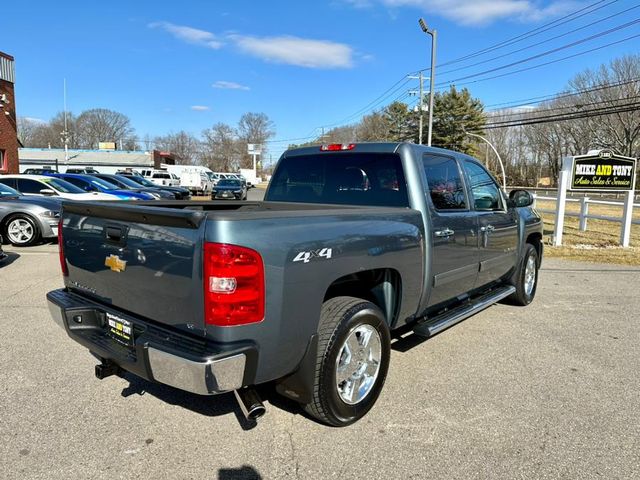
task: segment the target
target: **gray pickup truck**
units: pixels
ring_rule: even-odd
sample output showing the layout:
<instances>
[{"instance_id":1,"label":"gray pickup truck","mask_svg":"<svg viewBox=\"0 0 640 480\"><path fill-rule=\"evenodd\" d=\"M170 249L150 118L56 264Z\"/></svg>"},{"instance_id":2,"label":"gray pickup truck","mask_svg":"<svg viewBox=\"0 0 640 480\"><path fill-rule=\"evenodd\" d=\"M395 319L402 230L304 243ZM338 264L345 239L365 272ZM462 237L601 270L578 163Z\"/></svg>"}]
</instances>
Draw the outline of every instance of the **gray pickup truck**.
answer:
<instances>
[{"instance_id":1,"label":"gray pickup truck","mask_svg":"<svg viewBox=\"0 0 640 480\"><path fill-rule=\"evenodd\" d=\"M404 143L366 143L310 147L286 151L279 161L263 202L207 202L65 203L60 225L60 259L66 287L47 294L51 315L72 339L89 349L97 357L96 376L102 378L127 371L145 379L203 395L234 391L246 418L255 419L265 411L254 386L273 381L279 393L300 403L309 414L328 425L341 426L357 421L373 406L383 387L389 365L391 340L410 333L429 337L504 298L517 305L529 305L535 294L543 248L541 219L532 206L532 195L519 189L507 196L478 160L456 152Z\"/></svg>"}]
</instances>

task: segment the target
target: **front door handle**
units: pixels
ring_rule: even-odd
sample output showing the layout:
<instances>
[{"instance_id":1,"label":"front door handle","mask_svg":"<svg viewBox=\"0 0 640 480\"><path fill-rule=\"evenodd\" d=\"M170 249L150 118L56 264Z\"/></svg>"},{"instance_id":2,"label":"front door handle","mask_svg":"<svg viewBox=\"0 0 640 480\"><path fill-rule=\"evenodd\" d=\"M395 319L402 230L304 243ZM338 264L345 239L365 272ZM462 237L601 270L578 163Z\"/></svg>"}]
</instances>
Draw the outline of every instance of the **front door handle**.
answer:
<instances>
[{"instance_id":1,"label":"front door handle","mask_svg":"<svg viewBox=\"0 0 640 480\"><path fill-rule=\"evenodd\" d=\"M437 237L449 237L453 235L454 235L455 232L453 230L446 228L446 229L439 231L435 231L434 234Z\"/></svg>"},{"instance_id":2,"label":"front door handle","mask_svg":"<svg viewBox=\"0 0 640 480\"><path fill-rule=\"evenodd\" d=\"M486 232L489 233L494 231L495 229L495 227L491 225L487 225L480 228L481 233L482 232Z\"/></svg>"}]
</instances>

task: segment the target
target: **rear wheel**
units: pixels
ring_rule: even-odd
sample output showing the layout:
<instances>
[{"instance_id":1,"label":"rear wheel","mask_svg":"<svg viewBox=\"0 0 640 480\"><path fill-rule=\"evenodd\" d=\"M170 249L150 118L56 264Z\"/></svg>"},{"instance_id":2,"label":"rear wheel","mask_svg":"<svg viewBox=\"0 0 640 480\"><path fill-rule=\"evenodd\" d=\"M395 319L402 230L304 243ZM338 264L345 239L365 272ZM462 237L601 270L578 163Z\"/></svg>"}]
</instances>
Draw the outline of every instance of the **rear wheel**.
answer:
<instances>
[{"instance_id":1,"label":"rear wheel","mask_svg":"<svg viewBox=\"0 0 640 480\"><path fill-rule=\"evenodd\" d=\"M33 219L26 215L19 214L11 217L5 224L5 232L7 240L14 246L27 246L32 245L37 242L40 237L40 233L36 224Z\"/></svg>"},{"instance_id":2,"label":"rear wheel","mask_svg":"<svg viewBox=\"0 0 640 480\"><path fill-rule=\"evenodd\" d=\"M514 275L512 283L516 288L516 292L507 298L513 303L517 305L525 306L531 303L535 296L537 288L538 278L538 267L539 263L537 249L532 245L528 243L525 245L523 259Z\"/></svg>"},{"instance_id":3,"label":"rear wheel","mask_svg":"<svg viewBox=\"0 0 640 480\"><path fill-rule=\"evenodd\" d=\"M390 335L382 313L378 307L370 302L352 297L336 297L324 303L322 309L318 335L318 345L312 402L304 406L306 411L321 422L334 426L346 426L360 419L372 408L382 389L388 371L390 352Z\"/></svg>"}]
</instances>

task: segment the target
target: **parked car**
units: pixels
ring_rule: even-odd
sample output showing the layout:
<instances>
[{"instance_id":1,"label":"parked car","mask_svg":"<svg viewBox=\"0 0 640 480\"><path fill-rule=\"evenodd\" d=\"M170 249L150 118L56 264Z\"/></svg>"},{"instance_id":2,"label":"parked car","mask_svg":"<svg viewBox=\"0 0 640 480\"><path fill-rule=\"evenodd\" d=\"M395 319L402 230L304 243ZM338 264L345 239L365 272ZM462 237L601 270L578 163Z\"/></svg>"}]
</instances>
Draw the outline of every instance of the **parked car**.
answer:
<instances>
[{"instance_id":1,"label":"parked car","mask_svg":"<svg viewBox=\"0 0 640 480\"><path fill-rule=\"evenodd\" d=\"M208 172L196 170L186 170L180 173L180 185L182 188L186 188L194 195L206 195L210 193L213 185L207 173Z\"/></svg>"},{"instance_id":2,"label":"parked car","mask_svg":"<svg viewBox=\"0 0 640 480\"><path fill-rule=\"evenodd\" d=\"M172 186L176 187L180 186L180 181L178 177L165 170L147 169L141 170L141 175L149 180L155 184L161 186Z\"/></svg>"},{"instance_id":3,"label":"parked car","mask_svg":"<svg viewBox=\"0 0 640 480\"><path fill-rule=\"evenodd\" d=\"M55 174L54 177L62 179L72 184L86 192L98 192L112 195L121 200L153 200L156 198L150 194L144 193L139 193L120 188L112 183L96 177L92 175L70 174Z\"/></svg>"},{"instance_id":4,"label":"parked car","mask_svg":"<svg viewBox=\"0 0 640 480\"><path fill-rule=\"evenodd\" d=\"M130 173L121 173L120 175L129 179L135 182L139 185L144 187L148 187L159 188L163 191L169 192L173 194L177 200L191 200L191 195L189 190L181 187L165 186L160 186L139 175Z\"/></svg>"},{"instance_id":5,"label":"parked car","mask_svg":"<svg viewBox=\"0 0 640 480\"><path fill-rule=\"evenodd\" d=\"M72 200L118 200L116 196L94 191L89 193L62 179L49 175L4 175L0 176L0 183L8 186L27 196L42 196L57 197Z\"/></svg>"},{"instance_id":6,"label":"parked car","mask_svg":"<svg viewBox=\"0 0 640 480\"><path fill-rule=\"evenodd\" d=\"M0 265L2 264L3 260L7 258L7 254L4 252L2 247L3 241L2 235L0 235Z\"/></svg>"},{"instance_id":7,"label":"parked car","mask_svg":"<svg viewBox=\"0 0 640 480\"><path fill-rule=\"evenodd\" d=\"M57 173L50 167L43 167L41 168L28 168L24 170L23 174L32 174L41 175L49 173Z\"/></svg>"},{"instance_id":8,"label":"parked car","mask_svg":"<svg viewBox=\"0 0 640 480\"><path fill-rule=\"evenodd\" d=\"M219 180L216 186L212 189L211 196L212 200L220 199L247 200L247 188L239 179L227 178Z\"/></svg>"},{"instance_id":9,"label":"parked car","mask_svg":"<svg viewBox=\"0 0 640 480\"><path fill-rule=\"evenodd\" d=\"M65 203L62 218L61 264L65 288L47 293L52 318L74 339L100 359L95 371L99 379L127 371L144 378L203 395L234 391L246 418L254 419L265 411L254 386L273 381L278 392L300 403L309 414L328 425L345 426L363 417L373 406L384 385L390 361L391 338L411 334L428 338L503 299L522 306L534 300L543 250L541 218L532 206L533 198L526 190L513 190L508 197L485 167L473 157L452 151L406 143L367 143L308 147L286 151L279 160L263 202L224 204L220 202L189 203L182 209L159 201L143 205ZM434 403L433 393L426 392L424 404Z\"/></svg>"},{"instance_id":10,"label":"parked car","mask_svg":"<svg viewBox=\"0 0 640 480\"><path fill-rule=\"evenodd\" d=\"M79 168L74 167L70 168L67 168L65 173L76 174L99 174L100 172L94 168L93 167L89 167Z\"/></svg>"},{"instance_id":11,"label":"parked car","mask_svg":"<svg viewBox=\"0 0 640 480\"><path fill-rule=\"evenodd\" d=\"M49 239L57 237L61 206L61 200L54 198L21 195L18 191L0 183L0 234L13 245L20 246L28 246L36 243L44 239ZM2 256L0 247L0 257Z\"/></svg>"},{"instance_id":12,"label":"parked car","mask_svg":"<svg viewBox=\"0 0 640 480\"><path fill-rule=\"evenodd\" d=\"M156 199L163 199L167 200L171 199L175 199L175 195L172 193L162 189L155 185L152 187L143 187L132 180L124 176L111 174L93 174L95 177L117 186L118 188L132 192L149 194Z\"/></svg>"}]
</instances>

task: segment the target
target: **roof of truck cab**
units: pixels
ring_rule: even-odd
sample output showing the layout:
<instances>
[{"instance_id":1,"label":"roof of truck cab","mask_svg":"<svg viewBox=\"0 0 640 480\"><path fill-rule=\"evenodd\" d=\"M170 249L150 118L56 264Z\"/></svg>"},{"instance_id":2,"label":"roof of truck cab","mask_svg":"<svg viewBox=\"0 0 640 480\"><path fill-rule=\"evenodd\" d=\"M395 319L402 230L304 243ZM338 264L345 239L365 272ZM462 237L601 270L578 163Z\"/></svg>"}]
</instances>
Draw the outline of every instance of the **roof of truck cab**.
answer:
<instances>
[{"instance_id":1,"label":"roof of truck cab","mask_svg":"<svg viewBox=\"0 0 640 480\"><path fill-rule=\"evenodd\" d=\"M396 153L400 147L405 146L424 152L458 154L460 153L455 151L436 147L432 147L406 142L355 142L353 148L344 150L321 151L321 144L291 149L284 152L283 157L314 155L328 153L337 153L341 154L356 153ZM350 142L344 145L351 145Z\"/></svg>"}]
</instances>

